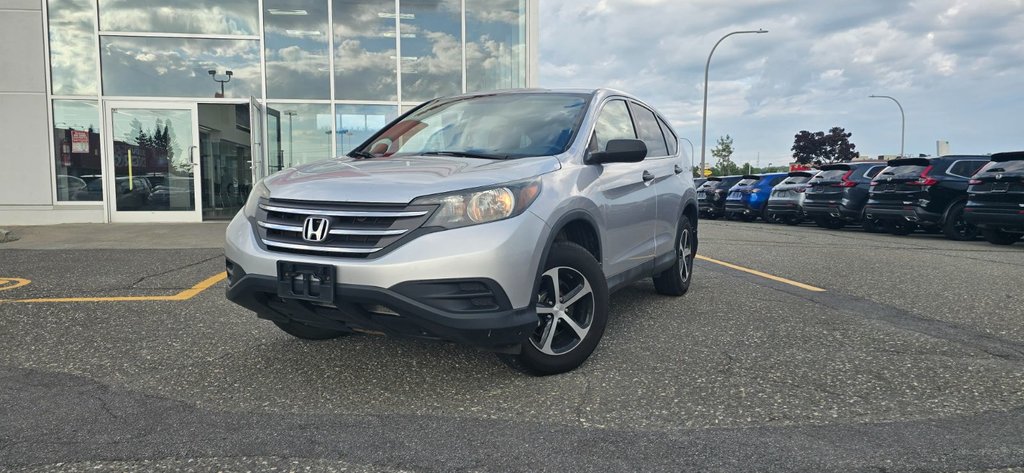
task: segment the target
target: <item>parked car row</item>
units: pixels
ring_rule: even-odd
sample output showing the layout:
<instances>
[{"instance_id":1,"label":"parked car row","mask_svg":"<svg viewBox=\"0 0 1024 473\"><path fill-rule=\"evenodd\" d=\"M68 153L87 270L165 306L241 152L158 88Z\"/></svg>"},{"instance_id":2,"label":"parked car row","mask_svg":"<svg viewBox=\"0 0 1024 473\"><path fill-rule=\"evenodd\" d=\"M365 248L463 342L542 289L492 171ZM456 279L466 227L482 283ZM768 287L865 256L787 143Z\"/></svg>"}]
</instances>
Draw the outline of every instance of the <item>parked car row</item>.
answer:
<instances>
[{"instance_id":1,"label":"parked car row","mask_svg":"<svg viewBox=\"0 0 1024 473\"><path fill-rule=\"evenodd\" d=\"M918 230L940 232L950 239L960 241L976 240L980 235L993 244L1008 245L1024 239L1024 151L982 156L954 156L905 158L888 161L869 161L829 164L812 171L735 176L711 177L697 188L701 218L715 219L723 217L751 221L759 218L766 222L796 225L807 219L827 229L840 229L850 225L861 225L867 232L906 235Z\"/></svg>"}]
</instances>

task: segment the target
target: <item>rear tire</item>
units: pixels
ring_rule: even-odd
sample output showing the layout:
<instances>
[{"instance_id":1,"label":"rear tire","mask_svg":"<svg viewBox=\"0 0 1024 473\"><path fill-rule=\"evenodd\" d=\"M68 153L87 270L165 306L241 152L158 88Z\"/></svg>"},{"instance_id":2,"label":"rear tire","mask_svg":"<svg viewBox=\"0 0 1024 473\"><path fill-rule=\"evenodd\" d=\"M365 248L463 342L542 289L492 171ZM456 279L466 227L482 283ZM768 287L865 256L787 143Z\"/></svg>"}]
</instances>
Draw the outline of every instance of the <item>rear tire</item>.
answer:
<instances>
[{"instance_id":1,"label":"rear tire","mask_svg":"<svg viewBox=\"0 0 1024 473\"><path fill-rule=\"evenodd\" d=\"M1001 245L1011 245L1024 238L1024 235L1017 234L1006 232L1000 229L986 229L980 229L985 240L992 244Z\"/></svg>"},{"instance_id":2,"label":"rear tire","mask_svg":"<svg viewBox=\"0 0 1024 473\"><path fill-rule=\"evenodd\" d=\"M943 226L943 232L947 238L956 241L972 241L976 240L979 234L979 229L975 226L965 221L964 216L965 203L961 202L954 205L948 212L946 221Z\"/></svg>"},{"instance_id":3,"label":"rear tire","mask_svg":"<svg viewBox=\"0 0 1024 473\"><path fill-rule=\"evenodd\" d=\"M694 257L696 253L696 233L689 218L683 216L680 221L675 242L676 254L676 260L672 267L653 277L654 287L659 294L673 296L682 296L687 292L692 278Z\"/></svg>"},{"instance_id":4,"label":"rear tire","mask_svg":"<svg viewBox=\"0 0 1024 473\"><path fill-rule=\"evenodd\" d=\"M799 225L802 221L801 217L795 216L789 216L784 219L784 223L787 225L794 226Z\"/></svg>"},{"instance_id":5,"label":"rear tire","mask_svg":"<svg viewBox=\"0 0 1024 473\"><path fill-rule=\"evenodd\" d=\"M586 249L572 242L555 242L551 249L537 283L537 309L540 322L537 329L522 345L519 355L498 354L499 358L514 368L530 374L543 376L568 372L582 365L592 353L601 339L607 323L609 294L605 277L598 262Z\"/></svg>"},{"instance_id":6,"label":"rear tire","mask_svg":"<svg viewBox=\"0 0 1024 473\"><path fill-rule=\"evenodd\" d=\"M862 215L862 220L861 225L864 230L869 233L885 233L886 230L884 225L881 221L874 219L869 219L866 215Z\"/></svg>"},{"instance_id":7,"label":"rear tire","mask_svg":"<svg viewBox=\"0 0 1024 473\"><path fill-rule=\"evenodd\" d=\"M762 220L766 223L774 224L780 221L773 215L775 214L770 213L766 205L762 210L761 215Z\"/></svg>"},{"instance_id":8,"label":"rear tire","mask_svg":"<svg viewBox=\"0 0 1024 473\"><path fill-rule=\"evenodd\" d=\"M306 325L296 322L282 322L274 321L274 324L283 331L297 338L308 340L328 340L351 334L351 332L323 328Z\"/></svg>"}]
</instances>

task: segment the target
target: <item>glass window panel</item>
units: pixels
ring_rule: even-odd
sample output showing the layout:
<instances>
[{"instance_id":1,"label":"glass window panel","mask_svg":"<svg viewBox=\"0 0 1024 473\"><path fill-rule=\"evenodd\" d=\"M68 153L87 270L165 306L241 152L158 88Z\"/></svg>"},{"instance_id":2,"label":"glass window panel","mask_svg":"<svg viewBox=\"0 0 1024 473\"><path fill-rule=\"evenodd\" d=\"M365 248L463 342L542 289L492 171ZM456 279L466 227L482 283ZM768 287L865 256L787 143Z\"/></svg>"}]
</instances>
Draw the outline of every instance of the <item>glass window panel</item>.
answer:
<instances>
[{"instance_id":1,"label":"glass window panel","mask_svg":"<svg viewBox=\"0 0 1024 473\"><path fill-rule=\"evenodd\" d=\"M626 102L621 100L614 100L605 104L598 118L590 143L589 151L594 152L606 151L608 141L615 139L636 139L636 134Z\"/></svg>"},{"instance_id":2,"label":"glass window panel","mask_svg":"<svg viewBox=\"0 0 1024 473\"><path fill-rule=\"evenodd\" d=\"M335 117L337 140L337 147L339 155L346 154L369 138L398 116L398 107L387 105L340 105L336 105Z\"/></svg>"},{"instance_id":3,"label":"glass window panel","mask_svg":"<svg viewBox=\"0 0 1024 473\"><path fill-rule=\"evenodd\" d=\"M164 0L99 0L99 8L100 30L106 31L179 33L192 34L217 34L258 35L258 0L175 0L171 2Z\"/></svg>"},{"instance_id":4,"label":"glass window panel","mask_svg":"<svg viewBox=\"0 0 1024 473\"><path fill-rule=\"evenodd\" d=\"M648 150L647 157L660 157L668 154L665 138L662 133L661 129L655 116L651 111L643 107L632 104L630 108L632 110L637 131L640 139L645 142Z\"/></svg>"},{"instance_id":5,"label":"glass window panel","mask_svg":"<svg viewBox=\"0 0 1024 473\"><path fill-rule=\"evenodd\" d=\"M97 102L89 100L53 100L54 129L53 133L56 167L57 201L102 201L102 179L99 129L100 115Z\"/></svg>"},{"instance_id":6,"label":"glass window panel","mask_svg":"<svg viewBox=\"0 0 1024 473\"><path fill-rule=\"evenodd\" d=\"M116 200L112 203L116 211L187 211L195 209L194 180L194 167L192 163L193 127L193 112L188 109L143 109L119 108L113 110L111 116L113 143L113 193Z\"/></svg>"},{"instance_id":7,"label":"glass window panel","mask_svg":"<svg viewBox=\"0 0 1024 473\"><path fill-rule=\"evenodd\" d=\"M94 27L95 15L91 0L48 0L48 12L52 89L53 94L62 95L96 95L98 91L96 80L97 76L95 46L95 34Z\"/></svg>"},{"instance_id":8,"label":"glass window panel","mask_svg":"<svg viewBox=\"0 0 1024 473\"><path fill-rule=\"evenodd\" d=\"M222 89L225 97L245 98L251 96L260 96L260 64L259 42L254 40L187 39L176 38L124 37L106 36L101 38L103 91L105 95L128 96L196 97L220 97ZM211 75L208 71L216 71L216 76Z\"/></svg>"},{"instance_id":9,"label":"glass window panel","mask_svg":"<svg viewBox=\"0 0 1024 473\"><path fill-rule=\"evenodd\" d=\"M401 73L403 101L425 101L438 97L459 94L462 89L462 47L460 3L447 0L400 0Z\"/></svg>"},{"instance_id":10,"label":"glass window panel","mask_svg":"<svg viewBox=\"0 0 1024 473\"><path fill-rule=\"evenodd\" d=\"M267 95L271 98L298 99L330 99L329 74L329 30L326 0L317 1L299 0L264 0L264 13L267 80Z\"/></svg>"},{"instance_id":11,"label":"glass window panel","mask_svg":"<svg viewBox=\"0 0 1024 473\"><path fill-rule=\"evenodd\" d=\"M335 75L335 100L364 100L397 101L397 41L395 33L395 13L394 3L375 0L333 0Z\"/></svg>"},{"instance_id":12,"label":"glass window panel","mask_svg":"<svg viewBox=\"0 0 1024 473\"><path fill-rule=\"evenodd\" d=\"M273 172L293 166L331 158L331 138L332 118L329 104L318 104L272 103L267 105L269 144L269 171Z\"/></svg>"},{"instance_id":13,"label":"glass window panel","mask_svg":"<svg viewBox=\"0 0 1024 473\"><path fill-rule=\"evenodd\" d=\"M475 91L526 87L526 0L466 0L466 33L467 91Z\"/></svg>"}]
</instances>

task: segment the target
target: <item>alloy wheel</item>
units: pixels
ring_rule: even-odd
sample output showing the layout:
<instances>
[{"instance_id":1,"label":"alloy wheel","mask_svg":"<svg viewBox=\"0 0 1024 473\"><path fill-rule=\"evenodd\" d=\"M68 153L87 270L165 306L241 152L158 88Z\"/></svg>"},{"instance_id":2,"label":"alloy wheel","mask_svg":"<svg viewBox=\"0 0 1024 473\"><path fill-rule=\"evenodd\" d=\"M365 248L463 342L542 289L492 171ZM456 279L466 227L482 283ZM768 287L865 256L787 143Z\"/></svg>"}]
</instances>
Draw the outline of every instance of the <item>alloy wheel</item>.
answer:
<instances>
[{"instance_id":1,"label":"alloy wheel","mask_svg":"<svg viewBox=\"0 0 1024 473\"><path fill-rule=\"evenodd\" d=\"M579 346L590 330L593 321L595 304L593 291L589 282L583 274L571 267L561 266L550 269L542 274L538 298L537 312L542 324L529 339L534 347L542 353L553 356L564 355Z\"/></svg>"},{"instance_id":2,"label":"alloy wheel","mask_svg":"<svg viewBox=\"0 0 1024 473\"><path fill-rule=\"evenodd\" d=\"M679 264L681 280L684 282L688 282L692 271L693 257L692 244L690 236L690 229L684 228L680 236L678 260Z\"/></svg>"}]
</instances>

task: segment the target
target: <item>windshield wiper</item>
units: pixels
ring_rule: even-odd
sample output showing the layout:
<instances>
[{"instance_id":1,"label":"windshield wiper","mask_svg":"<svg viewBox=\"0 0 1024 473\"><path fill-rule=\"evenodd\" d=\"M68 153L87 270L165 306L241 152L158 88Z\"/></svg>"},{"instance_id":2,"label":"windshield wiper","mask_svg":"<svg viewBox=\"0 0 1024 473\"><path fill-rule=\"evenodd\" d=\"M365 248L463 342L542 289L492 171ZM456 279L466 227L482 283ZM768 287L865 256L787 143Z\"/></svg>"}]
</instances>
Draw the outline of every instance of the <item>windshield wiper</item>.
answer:
<instances>
[{"instance_id":1,"label":"windshield wiper","mask_svg":"<svg viewBox=\"0 0 1024 473\"><path fill-rule=\"evenodd\" d=\"M464 157L486 159L507 159L510 157L506 155L496 155L458 151L427 151L419 153L420 155L429 156L433 155L436 156L447 156Z\"/></svg>"},{"instance_id":2,"label":"windshield wiper","mask_svg":"<svg viewBox=\"0 0 1024 473\"><path fill-rule=\"evenodd\" d=\"M350 151L347 156L354 157L365 159L372 159L378 156L368 152L360 151Z\"/></svg>"}]
</instances>

